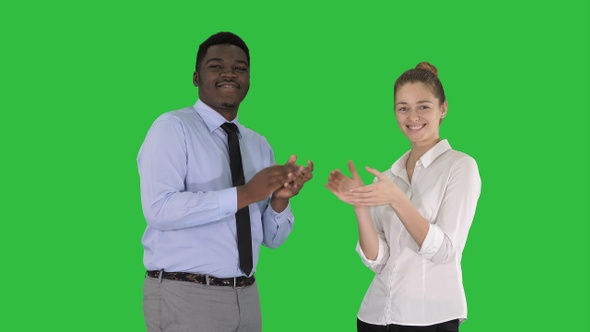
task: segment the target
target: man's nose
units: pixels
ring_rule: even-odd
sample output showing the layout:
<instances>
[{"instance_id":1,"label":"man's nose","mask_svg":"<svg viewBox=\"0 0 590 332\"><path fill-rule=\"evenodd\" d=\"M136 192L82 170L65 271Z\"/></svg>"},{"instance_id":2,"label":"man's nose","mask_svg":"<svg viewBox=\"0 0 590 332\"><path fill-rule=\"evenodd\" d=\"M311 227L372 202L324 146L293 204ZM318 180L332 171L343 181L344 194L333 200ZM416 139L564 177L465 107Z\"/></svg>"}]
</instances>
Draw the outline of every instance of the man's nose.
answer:
<instances>
[{"instance_id":1,"label":"man's nose","mask_svg":"<svg viewBox=\"0 0 590 332\"><path fill-rule=\"evenodd\" d=\"M225 69L221 72L221 76L228 77L236 77L237 75L234 69L235 68L223 68Z\"/></svg>"}]
</instances>

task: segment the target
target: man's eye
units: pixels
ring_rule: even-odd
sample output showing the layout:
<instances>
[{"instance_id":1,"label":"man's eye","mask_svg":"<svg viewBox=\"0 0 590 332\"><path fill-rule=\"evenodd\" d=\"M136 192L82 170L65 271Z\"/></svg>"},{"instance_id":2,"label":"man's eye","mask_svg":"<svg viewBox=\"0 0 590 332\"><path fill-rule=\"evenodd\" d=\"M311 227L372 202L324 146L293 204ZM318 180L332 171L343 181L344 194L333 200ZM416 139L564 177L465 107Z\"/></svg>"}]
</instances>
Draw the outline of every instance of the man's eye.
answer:
<instances>
[{"instance_id":1,"label":"man's eye","mask_svg":"<svg viewBox=\"0 0 590 332\"><path fill-rule=\"evenodd\" d=\"M418 108L422 110L423 110L431 108L427 105L423 105Z\"/></svg>"},{"instance_id":2,"label":"man's eye","mask_svg":"<svg viewBox=\"0 0 590 332\"><path fill-rule=\"evenodd\" d=\"M243 72L247 70L247 68L245 67L235 67L234 69L237 71Z\"/></svg>"},{"instance_id":3,"label":"man's eye","mask_svg":"<svg viewBox=\"0 0 590 332\"><path fill-rule=\"evenodd\" d=\"M213 64L215 65L211 65L208 67L214 69L218 69L222 68L222 66L218 64Z\"/></svg>"}]
</instances>

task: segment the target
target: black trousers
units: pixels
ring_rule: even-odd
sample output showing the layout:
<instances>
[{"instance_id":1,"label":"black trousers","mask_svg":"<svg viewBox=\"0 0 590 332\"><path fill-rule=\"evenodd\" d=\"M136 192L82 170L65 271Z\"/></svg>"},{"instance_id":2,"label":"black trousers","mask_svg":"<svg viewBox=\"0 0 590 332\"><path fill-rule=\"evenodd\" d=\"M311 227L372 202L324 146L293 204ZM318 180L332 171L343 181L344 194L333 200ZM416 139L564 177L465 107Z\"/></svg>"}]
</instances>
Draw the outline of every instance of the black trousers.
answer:
<instances>
[{"instance_id":1,"label":"black trousers","mask_svg":"<svg viewBox=\"0 0 590 332\"><path fill-rule=\"evenodd\" d=\"M459 332L459 323L458 319L434 325L428 326L402 326L394 324L388 325L386 326L369 324L357 319L357 331L360 332Z\"/></svg>"}]
</instances>

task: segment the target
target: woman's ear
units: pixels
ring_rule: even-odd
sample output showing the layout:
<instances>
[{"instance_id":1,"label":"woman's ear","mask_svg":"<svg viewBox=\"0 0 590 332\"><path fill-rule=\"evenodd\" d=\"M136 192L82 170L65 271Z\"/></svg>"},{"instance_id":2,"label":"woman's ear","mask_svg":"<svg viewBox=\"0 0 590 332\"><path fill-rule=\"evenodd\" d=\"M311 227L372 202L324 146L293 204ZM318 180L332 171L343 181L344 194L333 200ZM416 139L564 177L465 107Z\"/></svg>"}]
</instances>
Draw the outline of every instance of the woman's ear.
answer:
<instances>
[{"instance_id":1,"label":"woman's ear","mask_svg":"<svg viewBox=\"0 0 590 332\"><path fill-rule=\"evenodd\" d=\"M441 119L445 117L447 114L448 104L449 103L445 100L443 104L442 103L441 112Z\"/></svg>"}]
</instances>

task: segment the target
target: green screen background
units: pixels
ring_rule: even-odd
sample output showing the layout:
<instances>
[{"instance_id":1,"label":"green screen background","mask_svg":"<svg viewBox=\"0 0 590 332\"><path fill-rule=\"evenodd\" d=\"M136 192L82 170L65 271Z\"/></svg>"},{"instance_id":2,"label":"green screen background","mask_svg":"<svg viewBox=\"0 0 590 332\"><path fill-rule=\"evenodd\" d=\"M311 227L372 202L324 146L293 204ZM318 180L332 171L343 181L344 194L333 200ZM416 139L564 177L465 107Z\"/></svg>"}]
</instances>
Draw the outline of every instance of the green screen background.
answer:
<instances>
[{"instance_id":1,"label":"green screen background","mask_svg":"<svg viewBox=\"0 0 590 332\"><path fill-rule=\"evenodd\" d=\"M141 238L145 225L140 206L136 155L149 127L159 114L193 104L198 94L191 81L198 44L217 31L232 31L244 38L251 50L251 91L240 109L240 121L268 138L281 164L293 153L316 164L315 177L291 203L297 220L289 240L277 250L263 248L257 273L261 296L264 331L355 331L356 312L373 275L355 253L357 233L353 211L324 188L330 169L346 169L346 160L384 170L410 147L396 126L392 108L392 88L395 77L425 59L437 66L449 100L449 112L440 132L455 148L477 159L484 187L463 256L464 283L469 305L469 319L460 327L463 332L551 330L574 331L587 322L590 295L589 230L590 142L589 119L590 6L588 1L377 2L368 0L327 2L132 1L4 1L0 6L0 196L0 331L145 331L141 307L143 272ZM362 177L368 182L372 177L364 171Z\"/></svg>"}]
</instances>

